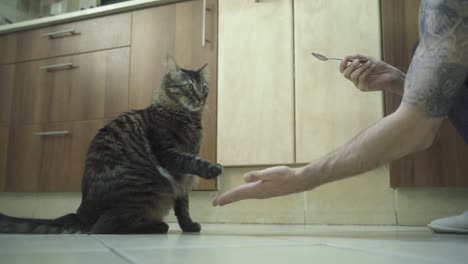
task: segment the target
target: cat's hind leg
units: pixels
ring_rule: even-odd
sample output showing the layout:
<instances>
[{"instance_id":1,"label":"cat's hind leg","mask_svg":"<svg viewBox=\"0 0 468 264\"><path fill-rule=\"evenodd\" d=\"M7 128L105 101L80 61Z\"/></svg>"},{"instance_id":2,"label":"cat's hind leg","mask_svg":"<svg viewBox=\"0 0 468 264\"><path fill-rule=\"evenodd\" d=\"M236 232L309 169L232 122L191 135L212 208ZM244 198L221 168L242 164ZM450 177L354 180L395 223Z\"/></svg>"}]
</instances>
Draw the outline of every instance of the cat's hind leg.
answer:
<instances>
[{"instance_id":1,"label":"cat's hind leg","mask_svg":"<svg viewBox=\"0 0 468 264\"><path fill-rule=\"evenodd\" d=\"M189 214L189 202L188 195L184 195L184 196L176 199L174 205L174 211L178 221L179 225L183 232L200 232L201 228L200 224L192 221L192 220Z\"/></svg>"}]
</instances>

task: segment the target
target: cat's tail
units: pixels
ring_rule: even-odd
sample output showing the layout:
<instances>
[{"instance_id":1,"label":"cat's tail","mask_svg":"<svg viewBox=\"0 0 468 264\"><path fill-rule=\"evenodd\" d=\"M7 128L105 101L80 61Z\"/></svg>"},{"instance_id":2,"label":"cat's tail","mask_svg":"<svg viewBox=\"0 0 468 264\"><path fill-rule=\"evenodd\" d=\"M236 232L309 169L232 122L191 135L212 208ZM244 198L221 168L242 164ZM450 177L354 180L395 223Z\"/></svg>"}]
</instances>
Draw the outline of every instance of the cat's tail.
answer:
<instances>
[{"instance_id":1,"label":"cat's tail","mask_svg":"<svg viewBox=\"0 0 468 264\"><path fill-rule=\"evenodd\" d=\"M85 233L85 226L79 219L77 214L68 214L64 216L60 217L56 219L41 219L21 218L13 217L2 214L0 214L0 233L19 234L54 234L77 233Z\"/></svg>"}]
</instances>

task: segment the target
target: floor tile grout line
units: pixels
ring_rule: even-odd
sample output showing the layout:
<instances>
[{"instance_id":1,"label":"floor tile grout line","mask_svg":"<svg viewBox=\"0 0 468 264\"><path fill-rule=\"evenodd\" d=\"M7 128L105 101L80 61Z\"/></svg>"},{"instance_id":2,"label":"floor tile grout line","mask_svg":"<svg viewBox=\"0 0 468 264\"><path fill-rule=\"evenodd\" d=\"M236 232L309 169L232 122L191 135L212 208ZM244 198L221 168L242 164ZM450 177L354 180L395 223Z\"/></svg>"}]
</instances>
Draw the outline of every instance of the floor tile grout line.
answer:
<instances>
[{"instance_id":1,"label":"floor tile grout line","mask_svg":"<svg viewBox=\"0 0 468 264\"><path fill-rule=\"evenodd\" d=\"M92 237L98 241L101 244L108 249L113 253L118 256L125 261L130 264L138 264L139 262L135 260L131 257L124 253L114 248L102 240L98 237L94 235L91 235L91 238Z\"/></svg>"}]
</instances>

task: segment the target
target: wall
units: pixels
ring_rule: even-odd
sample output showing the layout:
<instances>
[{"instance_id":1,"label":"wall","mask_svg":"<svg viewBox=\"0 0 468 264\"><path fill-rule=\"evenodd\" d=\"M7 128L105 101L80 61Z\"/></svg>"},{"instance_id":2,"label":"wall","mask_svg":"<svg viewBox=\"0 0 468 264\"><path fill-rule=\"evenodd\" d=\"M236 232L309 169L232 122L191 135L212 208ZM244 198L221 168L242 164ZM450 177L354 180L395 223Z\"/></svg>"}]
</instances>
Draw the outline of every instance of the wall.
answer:
<instances>
[{"instance_id":1,"label":"wall","mask_svg":"<svg viewBox=\"0 0 468 264\"><path fill-rule=\"evenodd\" d=\"M2 17L6 17L13 22L19 22L32 19L76 11L85 8L96 7L100 1L94 0L24 0L0 0L0 25L7 24ZM55 4L54 8L51 7Z\"/></svg>"},{"instance_id":2,"label":"wall","mask_svg":"<svg viewBox=\"0 0 468 264\"><path fill-rule=\"evenodd\" d=\"M363 175L322 186L310 192L297 194L265 200L255 200L243 201L222 207L213 208L210 203L218 194L240 184L242 180L242 174L250 170L259 168L226 168L224 173L219 179L220 192L192 192L191 197L191 213L193 219L200 222L215 223L264 223L287 224L348 224L377 225L424 225L437 218L460 213L468 209L468 189L442 188L438 189L418 188L392 190L389 186L389 178L388 167L385 166ZM45 218L56 217L75 210L80 202L80 193L0 193L0 212L15 216ZM175 217L171 213L166 220L171 222L175 221Z\"/></svg>"}]
</instances>

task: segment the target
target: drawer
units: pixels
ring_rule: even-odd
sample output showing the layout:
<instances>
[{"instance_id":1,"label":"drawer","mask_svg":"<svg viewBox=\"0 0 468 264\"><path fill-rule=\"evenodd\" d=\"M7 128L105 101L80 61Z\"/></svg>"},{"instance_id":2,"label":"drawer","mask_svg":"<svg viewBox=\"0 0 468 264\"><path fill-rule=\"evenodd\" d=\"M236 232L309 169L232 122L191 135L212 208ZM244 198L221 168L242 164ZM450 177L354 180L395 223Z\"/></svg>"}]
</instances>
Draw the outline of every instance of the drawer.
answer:
<instances>
[{"instance_id":1,"label":"drawer","mask_svg":"<svg viewBox=\"0 0 468 264\"><path fill-rule=\"evenodd\" d=\"M0 64L11 63L15 62L16 61L17 39L17 34L13 33L12 34L4 35L0 35Z\"/></svg>"},{"instance_id":2,"label":"drawer","mask_svg":"<svg viewBox=\"0 0 468 264\"><path fill-rule=\"evenodd\" d=\"M20 109L15 109L16 117L20 124L37 124L70 121L89 120L115 117L128 109L129 63L129 48L115 49L57 58L17 64L16 69L15 87L20 90L18 100Z\"/></svg>"},{"instance_id":3,"label":"drawer","mask_svg":"<svg viewBox=\"0 0 468 264\"><path fill-rule=\"evenodd\" d=\"M42 125L24 125L13 128L15 131L11 138L11 154L8 159L8 176L4 179L6 191L62 191L80 191L85 158L89 145L99 129L105 125L105 120L93 120L91 121L67 122Z\"/></svg>"},{"instance_id":4,"label":"drawer","mask_svg":"<svg viewBox=\"0 0 468 264\"><path fill-rule=\"evenodd\" d=\"M124 13L122 14L103 17L75 22L17 33L16 61L24 61L78 53L126 46L130 45L131 13Z\"/></svg>"}]
</instances>

